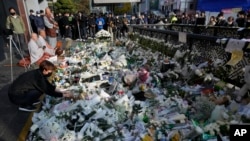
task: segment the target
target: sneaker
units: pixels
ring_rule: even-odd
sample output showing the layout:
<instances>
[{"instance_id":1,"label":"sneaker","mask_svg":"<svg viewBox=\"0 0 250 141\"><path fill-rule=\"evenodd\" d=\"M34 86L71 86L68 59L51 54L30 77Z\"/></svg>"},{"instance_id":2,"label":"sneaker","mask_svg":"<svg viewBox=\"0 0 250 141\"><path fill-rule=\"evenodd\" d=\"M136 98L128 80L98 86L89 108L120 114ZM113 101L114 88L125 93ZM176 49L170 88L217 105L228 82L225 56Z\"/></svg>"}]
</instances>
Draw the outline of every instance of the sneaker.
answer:
<instances>
[{"instance_id":1,"label":"sneaker","mask_svg":"<svg viewBox=\"0 0 250 141\"><path fill-rule=\"evenodd\" d=\"M31 104L33 105L37 105L41 103L40 100L38 100L33 103Z\"/></svg>"},{"instance_id":2,"label":"sneaker","mask_svg":"<svg viewBox=\"0 0 250 141\"><path fill-rule=\"evenodd\" d=\"M20 106L19 109L21 111L29 112L33 112L36 111L36 107L35 107L32 105L29 105L25 106Z\"/></svg>"}]
</instances>

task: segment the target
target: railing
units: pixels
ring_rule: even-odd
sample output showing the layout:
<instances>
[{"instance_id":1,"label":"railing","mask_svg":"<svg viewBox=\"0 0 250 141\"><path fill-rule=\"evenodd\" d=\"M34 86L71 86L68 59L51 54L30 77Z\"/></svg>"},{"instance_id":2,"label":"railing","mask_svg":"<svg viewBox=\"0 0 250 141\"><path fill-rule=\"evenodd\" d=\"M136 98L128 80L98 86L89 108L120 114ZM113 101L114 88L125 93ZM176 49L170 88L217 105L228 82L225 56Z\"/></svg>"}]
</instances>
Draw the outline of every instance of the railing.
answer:
<instances>
[{"instance_id":1,"label":"railing","mask_svg":"<svg viewBox=\"0 0 250 141\"><path fill-rule=\"evenodd\" d=\"M248 38L250 37L250 30L248 29L233 28L221 27L212 27L189 25L184 25L171 24L167 25L136 25L130 26L132 32L141 35L165 41L167 43L175 44L179 44L179 33L182 32L186 33L186 42L179 50L185 49L189 49L200 53L195 55L192 61L193 63L198 64L207 61L214 61L218 59L223 60L224 65L218 69L213 70L213 73L218 77L223 80L236 85L241 87L244 82L243 78L244 72L241 70L250 63L249 53L249 49L247 47L243 47L244 55L241 61L234 66L230 66L225 64L231 59L231 54L225 51L226 44L218 43L218 39L227 38L233 38L237 39ZM165 48L157 48L157 50L164 51L169 49ZM246 46L249 44L248 42ZM156 29L160 28L162 29Z\"/></svg>"},{"instance_id":2,"label":"railing","mask_svg":"<svg viewBox=\"0 0 250 141\"><path fill-rule=\"evenodd\" d=\"M227 38L235 38L239 39L245 37L249 37L250 35L250 29L246 29L234 27L215 26L208 26L194 25L176 24L172 24L168 26L168 30L183 32L193 33L198 34L212 36Z\"/></svg>"}]
</instances>

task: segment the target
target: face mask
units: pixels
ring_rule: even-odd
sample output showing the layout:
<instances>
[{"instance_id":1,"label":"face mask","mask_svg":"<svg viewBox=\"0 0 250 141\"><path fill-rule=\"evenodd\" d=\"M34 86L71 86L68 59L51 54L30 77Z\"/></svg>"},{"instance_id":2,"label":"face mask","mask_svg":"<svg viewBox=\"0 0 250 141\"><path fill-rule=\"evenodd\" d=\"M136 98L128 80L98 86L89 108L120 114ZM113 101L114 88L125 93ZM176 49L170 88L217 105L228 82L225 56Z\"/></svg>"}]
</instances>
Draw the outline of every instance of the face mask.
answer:
<instances>
[{"instance_id":1,"label":"face mask","mask_svg":"<svg viewBox=\"0 0 250 141\"><path fill-rule=\"evenodd\" d=\"M17 14L14 12L9 13L12 15L13 15Z\"/></svg>"},{"instance_id":2,"label":"face mask","mask_svg":"<svg viewBox=\"0 0 250 141\"><path fill-rule=\"evenodd\" d=\"M52 74L52 72L49 73L43 76L47 77L50 77Z\"/></svg>"},{"instance_id":3,"label":"face mask","mask_svg":"<svg viewBox=\"0 0 250 141\"><path fill-rule=\"evenodd\" d=\"M40 17L40 14L37 14L38 17Z\"/></svg>"}]
</instances>

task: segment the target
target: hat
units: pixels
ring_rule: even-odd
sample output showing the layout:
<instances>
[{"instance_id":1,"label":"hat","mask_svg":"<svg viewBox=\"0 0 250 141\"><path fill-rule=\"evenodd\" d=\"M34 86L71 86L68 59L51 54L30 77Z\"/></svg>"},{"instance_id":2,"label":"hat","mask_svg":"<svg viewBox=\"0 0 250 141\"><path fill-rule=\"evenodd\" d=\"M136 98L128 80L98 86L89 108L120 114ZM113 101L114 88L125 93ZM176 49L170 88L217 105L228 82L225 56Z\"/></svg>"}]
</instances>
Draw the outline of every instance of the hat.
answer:
<instances>
[{"instance_id":1,"label":"hat","mask_svg":"<svg viewBox=\"0 0 250 141\"><path fill-rule=\"evenodd\" d=\"M40 11L36 11L36 14L40 14Z\"/></svg>"}]
</instances>

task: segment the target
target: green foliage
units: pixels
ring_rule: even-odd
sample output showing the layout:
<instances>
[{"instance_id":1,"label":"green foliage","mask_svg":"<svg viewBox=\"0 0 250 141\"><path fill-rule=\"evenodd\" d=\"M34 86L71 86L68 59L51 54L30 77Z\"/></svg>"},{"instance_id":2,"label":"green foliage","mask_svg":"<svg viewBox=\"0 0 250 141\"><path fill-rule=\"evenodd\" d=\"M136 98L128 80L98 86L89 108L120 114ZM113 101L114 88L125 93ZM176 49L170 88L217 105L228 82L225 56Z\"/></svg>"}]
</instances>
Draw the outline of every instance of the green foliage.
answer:
<instances>
[{"instance_id":1,"label":"green foliage","mask_svg":"<svg viewBox=\"0 0 250 141\"><path fill-rule=\"evenodd\" d=\"M58 12L62 13L66 12L75 13L76 11L76 7L72 0L58 0L54 5L55 11L56 13L60 13Z\"/></svg>"},{"instance_id":2,"label":"green foliage","mask_svg":"<svg viewBox=\"0 0 250 141\"><path fill-rule=\"evenodd\" d=\"M81 11L87 14L91 13L90 12L90 8L89 10L90 7L89 2L91 0L73 0L74 4L75 4L76 8L77 11Z\"/></svg>"}]
</instances>

